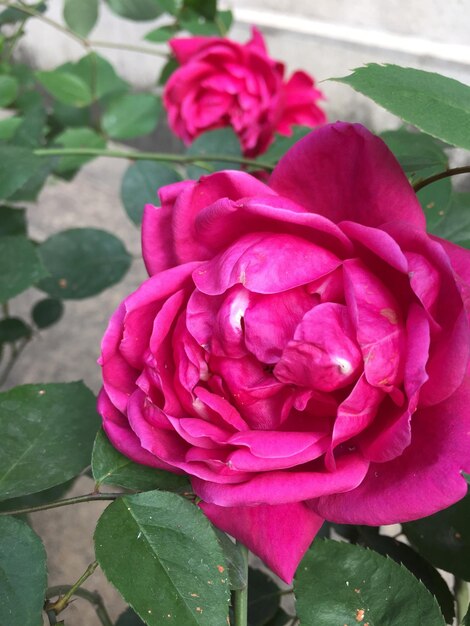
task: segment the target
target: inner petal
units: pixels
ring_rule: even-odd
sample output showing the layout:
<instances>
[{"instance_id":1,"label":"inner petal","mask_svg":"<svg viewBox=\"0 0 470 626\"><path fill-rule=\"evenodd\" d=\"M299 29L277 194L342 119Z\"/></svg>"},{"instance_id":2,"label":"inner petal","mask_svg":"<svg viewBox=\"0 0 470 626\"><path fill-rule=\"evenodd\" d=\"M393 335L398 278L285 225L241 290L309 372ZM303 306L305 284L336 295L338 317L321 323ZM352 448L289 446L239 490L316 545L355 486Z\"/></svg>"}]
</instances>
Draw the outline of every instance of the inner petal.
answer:
<instances>
[{"instance_id":1,"label":"inner petal","mask_svg":"<svg viewBox=\"0 0 470 626\"><path fill-rule=\"evenodd\" d=\"M316 294L312 295L308 294L304 288L300 287L280 294L263 295L253 294L244 316L245 344L249 351L260 361L264 363L276 363L280 358L283 350L289 340L293 338L295 330L305 313L315 306L320 299Z\"/></svg>"},{"instance_id":2,"label":"inner petal","mask_svg":"<svg viewBox=\"0 0 470 626\"><path fill-rule=\"evenodd\" d=\"M280 360L274 368L274 374L278 380L323 391L331 391L347 386L356 379L362 368L362 356L359 348L355 341L353 329L346 307L336 303L323 303L307 312L295 331L293 340L289 341Z\"/></svg>"}]
</instances>

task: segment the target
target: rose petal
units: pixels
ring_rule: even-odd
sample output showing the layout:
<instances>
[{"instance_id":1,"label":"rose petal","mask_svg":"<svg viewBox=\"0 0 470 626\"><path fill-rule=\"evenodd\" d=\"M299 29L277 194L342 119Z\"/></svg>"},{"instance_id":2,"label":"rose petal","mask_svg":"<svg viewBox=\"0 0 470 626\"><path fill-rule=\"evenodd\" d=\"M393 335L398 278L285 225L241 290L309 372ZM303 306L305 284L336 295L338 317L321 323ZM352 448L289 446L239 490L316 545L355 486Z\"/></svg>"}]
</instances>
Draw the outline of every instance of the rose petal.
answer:
<instances>
[{"instance_id":1,"label":"rose petal","mask_svg":"<svg viewBox=\"0 0 470 626\"><path fill-rule=\"evenodd\" d=\"M336 223L347 220L370 226L377 226L392 220L401 220L425 231L425 218L416 196L400 166L384 142L360 125L338 122L315 130L292 147L276 166L269 184L276 192L293 200L313 212L327 217Z\"/></svg>"},{"instance_id":2,"label":"rose petal","mask_svg":"<svg viewBox=\"0 0 470 626\"><path fill-rule=\"evenodd\" d=\"M214 525L243 543L250 550L262 559L269 568L287 583L291 583L298 565L322 525L324 520L310 510L302 503L275 506L263 505L247 507L221 507L201 501L199 506Z\"/></svg>"},{"instance_id":3,"label":"rose petal","mask_svg":"<svg viewBox=\"0 0 470 626\"><path fill-rule=\"evenodd\" d=\"M367 472L369 464L360 454L352 452L339 458L336 464L336 470L332 472L318 470L304 471L275 471L257 474L248 481L237 484L227 484L221 485L217 483L193 478L192 483L195 493L205 501L222 506L239 506L259 504L283 504L303 501L329 494L353 490L361 484Z\"/></svg>"},{"instance_id":4,"label":"rose petal","mask_svg":"<svg viewBox=\"0 0 470 626\"><path fill-rule=\"evenodd\" d=\"M194 281L199 290L209 295L218 295L239 282L251 291L265 294L282 292L308 283L332 271L340 265L340 260L329 251L292 235L261 233L243 236L227 250L201 266L193 275Z\"/></svg>"}]
</instances>

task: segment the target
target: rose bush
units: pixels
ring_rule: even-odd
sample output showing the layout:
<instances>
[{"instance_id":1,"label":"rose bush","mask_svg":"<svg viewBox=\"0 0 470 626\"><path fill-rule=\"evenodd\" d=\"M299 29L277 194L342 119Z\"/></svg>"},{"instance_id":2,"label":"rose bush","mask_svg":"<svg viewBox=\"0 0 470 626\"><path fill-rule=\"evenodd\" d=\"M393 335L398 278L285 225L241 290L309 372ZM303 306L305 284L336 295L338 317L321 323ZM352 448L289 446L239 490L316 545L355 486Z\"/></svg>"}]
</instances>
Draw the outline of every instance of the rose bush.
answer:
<instances>
[{"instance_id":1,"label":"rose bush","mask_svg":"<svg viewBox=\"0 0 470 626\"><path fill-rule=\"evenodd\" d=\"M286 581L291 580L298 563L324 519L342 523L379 525L413 520L449 506L467 493L461 470L470 471L470 426L468 297L470 280L469 251L426 234L424 214L402 170L383 142L359 125L339 123L314 130L283 157L266 186L245 172L227 171L160 189L161 207L146 206L143 225L143 254L150 278L124 301L112 317L102 343L103 388L98 401L105 431L116 448L138 463L188 474L203 510L214 524L242 541Z\"/></svg>"},{"instance_id":2,"label":"rose bush","mask_svg":"<svg viewBox=\"0 0 470 626\"><path fill-rule=\"evenodd\" d=\"M325 115L316 102L323 97L322 92L315 88L313 79L303 71L296 71L288 81L284 80L285 69L283 64L272 59L268 55L263 37L257 29L253 28L252 39L243 45L225 38L205 37L175 38L169 42L180 66L172 75L166 84L163 99L171 129L187 144L203 132L230 125L239 137L245 156L255 156L264 152L272 140L275 132L289 135L294 124L314 127L327 121Z\"/></svg>"}]
</instances>

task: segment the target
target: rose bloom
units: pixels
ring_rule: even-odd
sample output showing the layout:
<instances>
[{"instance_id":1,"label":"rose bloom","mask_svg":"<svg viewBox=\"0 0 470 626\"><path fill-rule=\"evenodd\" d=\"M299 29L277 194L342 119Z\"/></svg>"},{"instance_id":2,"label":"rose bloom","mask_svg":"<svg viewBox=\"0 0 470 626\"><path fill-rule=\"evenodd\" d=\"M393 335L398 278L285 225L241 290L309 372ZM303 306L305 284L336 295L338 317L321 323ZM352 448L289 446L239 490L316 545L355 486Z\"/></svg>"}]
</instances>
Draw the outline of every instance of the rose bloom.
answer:
<instances>
[{"instance_id":1,"label":"rose bloom","mask_svg":"<svg viewBox=\"0 0 470 626\"><path fill-rule=\"evenodd\" d=\"M325 519L338 523L378 525L408 521L431 514L461 499L468 490L460 471L470 471L469 322L470 252L425 233L425 218L411 186L385 143L358 125L339 123L317 129L290 149L277 166L267 186L243 171L225 171L160 189L161 207L146 206L143 225L143 253L151 277L123 302L110 321L102 346L103 387L98 401L105 431L116 448L138 463L189 475L203 511L214 524L243 542L283 579L290 582L301 558Z\"/></svg>"},{"instance_id":2,"label":"rose bloom","mask_svg":"<svg viewBox=\"0 0 470 626\"><path fill-rule=\"evenodd\" d=\"M292 126L297 124L313 127L324 123L326 119L324 112L318 106L316 102L324 96L314 85L313 79L304 72L296 71L288 81L284 82L284 65L271 59L268 55L263 37L257 29L252 28L252 40L243 45L225 38L209 37L178 38L170 40L171 47L181 67L172 74L165 86L163 101L168 114L169 125L175 134L188 143L204 132L230 125L239 138L245 155L254 156L264 152L273 139L275 132L290 136Z\"/></svg>"}]
</instances>

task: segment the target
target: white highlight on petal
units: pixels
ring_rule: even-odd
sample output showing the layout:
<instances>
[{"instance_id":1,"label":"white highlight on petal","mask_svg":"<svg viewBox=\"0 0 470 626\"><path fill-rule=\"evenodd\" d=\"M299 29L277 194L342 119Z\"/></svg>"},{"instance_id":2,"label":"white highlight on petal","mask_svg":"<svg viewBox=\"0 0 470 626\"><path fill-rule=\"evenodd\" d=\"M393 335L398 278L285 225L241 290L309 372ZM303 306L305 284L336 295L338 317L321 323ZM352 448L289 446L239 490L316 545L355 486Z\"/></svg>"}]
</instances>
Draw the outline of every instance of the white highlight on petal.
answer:
<instances>
[{"instance_id":1,"label":"white highlight on petal","mask_svg":"<svg viewBox=\"0 0 470 626\"><path fill-rule=\"evenodd\" d=\"M334 357L333 358L333 362L338 365L340 369L343 374L347 375L351 373L353 368L351 363L346 359L342 357L336 356Z\"/></svg>"}]
</instances>

